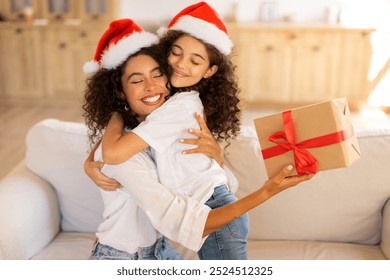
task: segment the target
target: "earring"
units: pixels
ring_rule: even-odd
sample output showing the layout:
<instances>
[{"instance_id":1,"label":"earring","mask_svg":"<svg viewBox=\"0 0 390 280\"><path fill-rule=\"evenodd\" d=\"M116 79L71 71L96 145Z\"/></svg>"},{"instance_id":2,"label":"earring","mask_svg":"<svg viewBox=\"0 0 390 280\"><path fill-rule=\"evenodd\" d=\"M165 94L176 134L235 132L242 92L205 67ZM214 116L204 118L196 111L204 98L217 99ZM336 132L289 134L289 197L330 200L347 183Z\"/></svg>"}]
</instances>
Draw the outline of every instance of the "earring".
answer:
<instances>
[{"instance_id":1,"label":"earring","mask_svg":"<svg viewBox=\"0 0 390 280\"><path fill-rule=\"evenodd\" d=\"M127 103L125 103L124 108L125 111L129 111L130 110L128 106L127 107Z\"/></svg>"}]
</instances>

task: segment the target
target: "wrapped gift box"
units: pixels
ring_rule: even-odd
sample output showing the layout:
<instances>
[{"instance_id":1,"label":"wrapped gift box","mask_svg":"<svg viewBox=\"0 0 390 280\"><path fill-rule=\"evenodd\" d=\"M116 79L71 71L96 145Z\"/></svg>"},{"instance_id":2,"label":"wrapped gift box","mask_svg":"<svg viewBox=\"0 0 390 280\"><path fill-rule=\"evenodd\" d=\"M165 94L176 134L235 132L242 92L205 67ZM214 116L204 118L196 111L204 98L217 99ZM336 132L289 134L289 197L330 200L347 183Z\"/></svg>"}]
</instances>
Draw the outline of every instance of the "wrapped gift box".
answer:
<instances>
[{"instance_id":1,"label":"wrapped gift box","mask_svg":"<svg viewBox=\"0 0 390 280\"><path fill-rule=\"evenodd\" d=\"M360 158L360 151L351 120L350 110L346 99L342 98L306 106L255 119L254 122L268 175L272 177L281 171L283 167L289 164L295 164L294 174L315 173L319 171L343 167L347 167Z\"/></svg>"}]
</instances>

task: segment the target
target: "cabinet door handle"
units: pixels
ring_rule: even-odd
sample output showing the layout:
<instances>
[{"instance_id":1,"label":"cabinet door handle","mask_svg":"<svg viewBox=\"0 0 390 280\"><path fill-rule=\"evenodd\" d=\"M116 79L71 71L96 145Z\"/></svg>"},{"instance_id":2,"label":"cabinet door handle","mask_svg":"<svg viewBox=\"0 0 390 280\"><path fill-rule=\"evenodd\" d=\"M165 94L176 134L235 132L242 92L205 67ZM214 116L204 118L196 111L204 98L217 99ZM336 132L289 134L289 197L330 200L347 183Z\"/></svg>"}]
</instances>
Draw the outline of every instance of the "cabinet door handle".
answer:
<instances>
[{"instance_id":1,"label":"cabinet door handle","mask_svg":"<svg viewBox=\"0 0 390 280\"><path fill-rule=\"evenodd\" d=\"M80 33L80 37L83 38L87 37L87 33L84 31L83 31Z\"/></svg>"},{"instance_id":2,"label":"cabinet door handle","mask_svg":"<svg viewBox=\"0 0 390 280\"><path fill-rule=\"evenodd\" d=\"M17 34L19 34L23 33L23 28L19 28L21 27L17 28L16 27L15 32Z\"/></svg>"},{"instance_id":3,"label":"cabinet door handle","mask_svg":"<svg viewBox=\"0 0 390 280\"><path fill-rule=\"evenodd\" d=\"M319 46L313 46L312 49L315 53L316 52L320 51L321 47Z\"/></svg>"},{"instance_id":4,"label":"cabinet door handle","mask_svg":"<svg viewBox=\"0 0 390 280\"><path fill-rule=\"evenodd\" d=\"M61 42L61 44L60 42L58 46L59 48L60 49L64 49L68 46L67 45L65 42Z\"/></svg>"},{"instance_id":5,"label":"cabinet door handle","mask_svg":"<svg viewBox=\"0 0 390 280\"><path fill-rule=\"evenodd\" d=\"M271 45L267 45L269 46L266 46L265 50L268 52L270 52L274 50L274 47Z\"/></svg>"}]
</instances>

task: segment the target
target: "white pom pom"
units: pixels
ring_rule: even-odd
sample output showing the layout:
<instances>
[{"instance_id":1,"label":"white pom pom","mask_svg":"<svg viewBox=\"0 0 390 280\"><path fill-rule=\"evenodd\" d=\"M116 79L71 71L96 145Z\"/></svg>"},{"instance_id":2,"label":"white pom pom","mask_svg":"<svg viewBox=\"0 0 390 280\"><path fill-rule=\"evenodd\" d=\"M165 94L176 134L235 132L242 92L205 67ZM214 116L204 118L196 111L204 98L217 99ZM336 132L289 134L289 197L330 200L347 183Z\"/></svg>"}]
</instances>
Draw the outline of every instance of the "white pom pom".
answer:
<instances>
[{"instance_id":1,"label":"white pom pom","mask_svg":"<svg viewBox=\"0 0 390 280\"><path fill-rule=\"evenodd\" d=\"M160 38L164 36L167 32L167 28L165 27L159 27L157 31L156 32L157 36Z\"/></svg>"},{"instance_id":2,"label":"white pom pom","mask_svg":"<svg viewBox=\"0 0 390 280\"><path fill-rule=\"evenodd\" d=\"M95 61L91 60L91 61L86 62L83 67L83 72L86 74L93 74L97 72L100 68L99 63Z\"/></svg>"}]
</instances>

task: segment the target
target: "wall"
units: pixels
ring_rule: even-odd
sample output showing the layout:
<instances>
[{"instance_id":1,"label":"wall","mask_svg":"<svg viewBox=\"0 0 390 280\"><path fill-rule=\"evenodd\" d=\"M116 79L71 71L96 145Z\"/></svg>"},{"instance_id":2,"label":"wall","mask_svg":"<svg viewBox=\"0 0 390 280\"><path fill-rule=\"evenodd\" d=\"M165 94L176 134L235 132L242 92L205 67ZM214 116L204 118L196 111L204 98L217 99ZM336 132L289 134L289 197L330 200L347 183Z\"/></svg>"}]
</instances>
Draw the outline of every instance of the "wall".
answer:
<instances>
[{"instance_id":1,"label":"wall","mask_svg":"<svg viewBox=\"0 0 390 280\"><path fill-rule=\"evenodd\" d=\"M261 21L261 16L263 11L264 3L269 1L276 3L275 17L275 21L281 21L287 18L294 22L305 23L309 24L323 22L327 22L327 13L330 7L337 7L340 13L339 17L341 24L349 26L368 27L373 27L379 30L385 31L375 37L373 41L374 55L371 68L370 79L375 80L379 73L382 77L377 86L374 90L370 99L370 103L374 105L381 105L390 106L390 95L388 95L390 88L390 73L389 69L390 61L389 35L390 29L390 0L279 0L204 0L215 8L224 20L231 18L235 9L237 20L241 22L254 22ZM170 19L183 8L191 4L198 2L198 0L167 0L163 1L159 0L120 0L120 5L121 17L129 17L134 19L146 29L152 31L156 30L161 26L166 26Z\"/></svg>"},{"instance_id":2,"label":"wall","mask_svg":"<svg viewBox=\"0 0 390 280\"><path fill-rule=\"evenodd\" d=\"M264 2L274 2L276 5L276 20L281 20L287 16L292 20L298 22L325 22L327 9L332 6L337 6L340 10L340 16L343 23L376 26L390 26L390 0L306 0L205 0L215 8L222 17L226 19L232 16L233 8L237 4L237 19L242 22L248 22L259 21L261 17ZM157 0L121 0L120 17L130 17L139 22L146 22L152 27L164 25L168 22L170 18L186 6L198 2L197 0L167 0L163 1Z\"/></svg>"}]
</instances>

